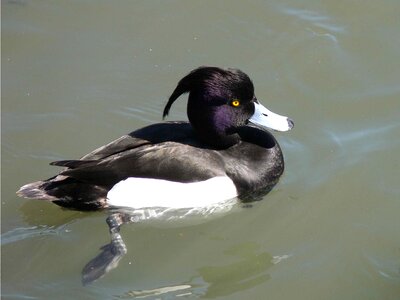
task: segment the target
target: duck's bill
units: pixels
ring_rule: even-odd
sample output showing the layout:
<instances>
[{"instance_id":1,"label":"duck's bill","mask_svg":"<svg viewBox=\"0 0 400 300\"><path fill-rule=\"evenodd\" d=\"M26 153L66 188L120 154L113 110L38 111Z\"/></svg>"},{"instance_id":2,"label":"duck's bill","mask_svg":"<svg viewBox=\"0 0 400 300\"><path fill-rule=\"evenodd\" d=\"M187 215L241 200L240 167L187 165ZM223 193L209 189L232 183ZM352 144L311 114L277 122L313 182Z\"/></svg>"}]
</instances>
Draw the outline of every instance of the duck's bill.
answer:
<instances>
[{"instance_id":1,"label":"duck's bill","mask_svg":"<svg viewBox=\"0 0 400 300\"><path fill-rule=\"evenodd\" d=\"M294 122L290 118L273 113L261 104L257 102L254 102L255 107L255 111L253 115L249 120L249 122L255 125L272 129L278 131L287 131L293 128Z\"/></svg>"}]
</instances>

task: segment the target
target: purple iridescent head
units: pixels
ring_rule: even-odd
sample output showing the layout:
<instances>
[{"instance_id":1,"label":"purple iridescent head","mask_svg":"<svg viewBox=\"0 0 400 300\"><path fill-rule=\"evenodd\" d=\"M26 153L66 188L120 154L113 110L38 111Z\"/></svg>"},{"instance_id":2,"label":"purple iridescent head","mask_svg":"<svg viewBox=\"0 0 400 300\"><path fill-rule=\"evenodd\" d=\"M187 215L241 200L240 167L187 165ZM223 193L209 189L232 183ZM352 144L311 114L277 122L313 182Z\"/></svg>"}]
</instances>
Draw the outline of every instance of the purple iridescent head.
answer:
<instances>
[{"instance_id":1,"label":"purple iridescent head","mask_svg":"<svg viewBox=\"0 0 400 300\"><path fill-rule=\"evenodd\" d=\"M237 69L223 69L215 67L201 67L192 71L188 75L181 79L171 96L164 110L163 117L167 116L171 106L176 99L181 95L185 93L189 93L187 112L189 120L192 126L201 140L209 145L220 148L228 147L237 143L240 139L237 133L240 128L247 125L249 122L262 127L266 127L281 131L285 131L290 130L293 126L293 122L286 117L280 116L269 111L258 102L254 94L254 87L252 82L246 74Z\"/></svg>"}]
</instances>

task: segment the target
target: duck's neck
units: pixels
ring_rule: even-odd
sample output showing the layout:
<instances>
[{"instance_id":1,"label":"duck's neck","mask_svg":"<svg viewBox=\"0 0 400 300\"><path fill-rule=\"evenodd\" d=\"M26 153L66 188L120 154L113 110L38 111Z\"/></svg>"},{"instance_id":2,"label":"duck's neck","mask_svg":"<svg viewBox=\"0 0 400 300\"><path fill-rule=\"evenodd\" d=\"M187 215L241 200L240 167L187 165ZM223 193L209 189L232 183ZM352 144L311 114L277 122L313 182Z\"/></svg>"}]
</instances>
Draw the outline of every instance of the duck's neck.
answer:
<instances>
[{"instance_id":1,"label":"duck's neck","mask_svg":"<svg viewBox=\"0 0 400 300\"><path fill-rule=\"evenodd\" d=\"M216 133L204 132L195 129L195 131L198 137L202 142L207 144L216 149L225 149L230 147L238 143L239 141L239 135L237 134L225 135L221 135Z\"/></svg>"},{"instance_id":2,"label":"duck's neck","mask_svg":"<svg viewBox=\"0 0 400 300\"><path fill-rule=\"evenodd\" d=\"M236 144L240 141L240 137L238 133L231 129L225 126L225 124L216 122L213 119L205 121L204 117L197 120L193 117L189 119L191 124L195 132L198 137L203 143L207 144L212 147L218 149L225 149L232 146Z\"/></svg>"}]
</instances>

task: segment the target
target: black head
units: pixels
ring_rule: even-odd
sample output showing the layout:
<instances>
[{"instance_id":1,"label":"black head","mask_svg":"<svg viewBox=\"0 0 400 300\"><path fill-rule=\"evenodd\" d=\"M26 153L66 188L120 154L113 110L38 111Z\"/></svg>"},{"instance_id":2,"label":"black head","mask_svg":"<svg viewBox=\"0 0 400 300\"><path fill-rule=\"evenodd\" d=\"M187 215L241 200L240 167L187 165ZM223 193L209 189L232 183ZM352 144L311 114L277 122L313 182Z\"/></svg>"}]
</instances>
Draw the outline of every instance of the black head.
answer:
<instances>
[{"instance_id":1,"label":"black head","mask_svg":"<svg viewBox=\"0 0 400 300\"><path fill-rule=\"evenodd\" d=\"M245 126L248 121L254 113L256 99L254 95L254 87L252 82L248 76L240 70L234 69L223 69L215 67L201 67L192 71L188 75L181 79L171 96L164 110L163 117L167 115L172 104L179 96L185 93L189 93L187 112L189 120L192 126L201 140L209 145L220 148L231 146L239 141L239 136L237 133L240 127Z\"/></svg>"}]
</instances>

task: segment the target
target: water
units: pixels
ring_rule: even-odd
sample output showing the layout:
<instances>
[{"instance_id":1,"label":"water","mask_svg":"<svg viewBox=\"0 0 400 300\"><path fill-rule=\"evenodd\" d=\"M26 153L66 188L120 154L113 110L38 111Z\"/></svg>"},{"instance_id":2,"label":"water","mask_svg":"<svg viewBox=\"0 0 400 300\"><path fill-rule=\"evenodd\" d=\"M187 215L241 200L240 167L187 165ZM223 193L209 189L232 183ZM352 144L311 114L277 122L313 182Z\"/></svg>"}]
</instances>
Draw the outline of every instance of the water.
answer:
<instances>
[{"instance_id":1,"label":"water","mask_svg":"<svg viewBox=\"0 0 400 300\"><path fill-rule=\"evenodd\" d=\"M396 1L245 1L33 1L16 0L2 2L2 299L130 299L135 297L149 299L196 298L245 299L400 299L400 189L399 184L400 112L400 3ZM80 283L80 272L84 265L98 253L98 248L109 241L105 212L85 213L64 210L48 203L17 198L15 192L22 184L53 175L58 169L47 164L52 160L76 158L109 141L137 128L160 120L162 108L178 80L189 71L200 65L238 67L250 75L254 82L258 99L275 112L290 116L297 124L292 132L275 134L283 149L286 161L286 171L277 187L255 206L201 222L162 225L147 223L123 227L121 232L129 251L118 267L94 284L84 287ZM184 99L180 99L173 107L169 120L186 119Z\"/></svg>"}]
</instances>

